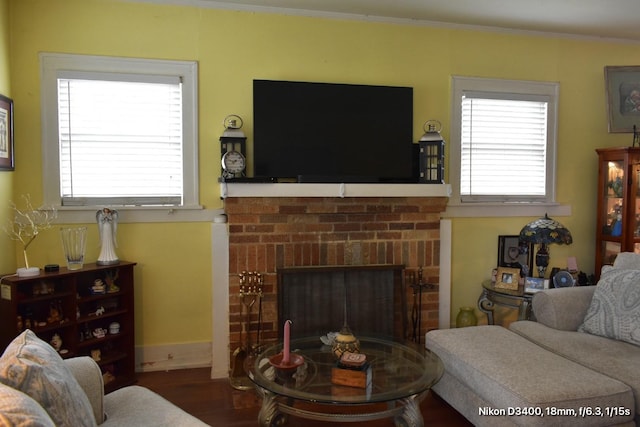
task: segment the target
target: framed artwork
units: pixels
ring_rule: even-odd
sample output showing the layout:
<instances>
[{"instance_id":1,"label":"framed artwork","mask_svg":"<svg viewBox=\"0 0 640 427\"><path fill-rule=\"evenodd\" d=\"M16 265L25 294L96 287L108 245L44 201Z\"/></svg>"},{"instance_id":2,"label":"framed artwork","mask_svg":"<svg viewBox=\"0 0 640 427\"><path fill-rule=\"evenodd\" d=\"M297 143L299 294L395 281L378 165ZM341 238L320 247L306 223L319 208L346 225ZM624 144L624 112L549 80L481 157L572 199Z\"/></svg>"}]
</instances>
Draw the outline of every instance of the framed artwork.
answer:
<instances>
[{"instance_id":1,"label":"framed artwork","mask_svg":"<svg viewBox=\"0 0 640 427\"><path fill-rule=\"evenodd\" d=\"M634 124L640 132L640 66L606 66L604 71L605 77L607 105L608 111L608 131L611 133L634 133Z\"/></svg>"},{"instance_id":2,"label":"framed artwork","mask_svg":"<svg viewBox=\"0 0 640 427\"><path fill-rule=\"evenodd\" d=\"M14 170L14 151L13 128L13 100L2 95L0 95L0 171L5 170L9 171Z\"/></svg>"},{"instance_id":3,"label":"framed artwork","mask_svg":"<svg viewBox=\"0 0 640 427\"><path fill-rule=\"evenodd\" d=\"M546 289L545 286L545 280L544 278L540 278L526 277L525 280L525 292L529 293L533 293Z\"/></svg>"},{"instance_id":4,"label":"framed artwork","mask_svg":"<svg viewBox=\"0 0 640 427\"><path fill-rule=\"evenodd\" d=\"M500 235L498 238L498 254L497 267L508 267L519 268L521 277L528 277L533 267L533 249L531 243L521 242L518 235Z\"/></svg>"},{"instance_id":5,"label":"framed artwork","mask_svg":"<svg viewBox=\"0 0 640 427\"><path fill-rule=\"evenodd\" d=\"M514 290L517 290L519 286L520 276L520 268L503 267L499 267L497 270L495 288Z\"/></svg>"}]
</instances>

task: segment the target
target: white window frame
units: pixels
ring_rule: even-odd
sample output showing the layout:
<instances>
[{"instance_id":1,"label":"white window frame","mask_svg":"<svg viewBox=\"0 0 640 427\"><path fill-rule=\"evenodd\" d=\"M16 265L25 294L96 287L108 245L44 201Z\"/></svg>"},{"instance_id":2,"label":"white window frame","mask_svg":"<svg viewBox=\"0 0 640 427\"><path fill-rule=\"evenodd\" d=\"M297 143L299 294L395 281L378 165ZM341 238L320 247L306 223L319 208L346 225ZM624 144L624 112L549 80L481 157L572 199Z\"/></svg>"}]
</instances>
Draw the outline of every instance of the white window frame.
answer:
<instances>
[{"instance_id":1,"label":"white window frame","mask_svg":"<svg viewBox=\"0 0 640 427\"><path fill-rule=\"evenodd\" d=\"M509 216L533 216L542 214L546 212L550 215L570 215L570 207L561 205L556 202L556 160L558 107L559 97L559 83L482 78L474 77L452 76L451 85L451 124L449 148L449 179L452 188L452 192L447 210L448 216L456 217ZM481 92L543 96L549 98L548 111L546 189L546 197L536 200L527 197L520 200L491 201L489 200L463 201L461 195L461 130L462 98L465 92Z\"/></svg>"},{"instance_id":2,"label":"white window frame","mask_svg":"<svg viewBox=\"0 0 640 427\"><path fill-rule=\"evenodd\" d=\"M91 206L73 207L61 206L60 185L60 159L58 134L57 80L62 72L78 72L113 73L170 76L178 76L182 79L183 93L183 202L181 206L149 207L114 207L125 213L120 217L126 222L145 222L195 220L209 220L211 213L204 215L188 211L203 211L199 201L198 143L198 86L198 66L196 61L179 61L49 53L40 53L41 77L41 93L43 181L44 204L55 207L59 210L59 222L87 222L86 210L94 211L104 206Z\"/></svg>"}]
</instances>

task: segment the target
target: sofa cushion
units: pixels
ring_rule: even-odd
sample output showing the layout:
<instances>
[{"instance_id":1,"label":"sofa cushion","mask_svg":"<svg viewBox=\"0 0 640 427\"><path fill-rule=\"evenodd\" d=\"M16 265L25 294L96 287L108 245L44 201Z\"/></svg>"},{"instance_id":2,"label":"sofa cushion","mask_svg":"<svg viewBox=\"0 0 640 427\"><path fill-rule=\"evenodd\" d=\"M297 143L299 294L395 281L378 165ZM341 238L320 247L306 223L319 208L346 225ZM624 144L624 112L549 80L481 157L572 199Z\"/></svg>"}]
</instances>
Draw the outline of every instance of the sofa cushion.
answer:
<instances>
[{"instance_id":1,"label":"sofa cushion","mask_svg":"<svg viewBox=\"0 0 640 427\"><path fill-rule=\"evenodd\" d=\"M613 264L613 268L618 269L636 270L640 270L640 255L633 252L620 252L616 257Z\"/></svg>"},{"instance_id":2,"label":"sofa cushion","mask_svg":"<svg viewBox=\"0 0 640 427\"><path fill-rule=\"evenodd\" d=\"M500 326L477 326L475 327L431 331L426 334L426 347L441 358L447 374L454 377L475 393L493 409L508 416L510 409L533 409L536 416L520 416L515 412L508 418L513 424L535 426L561 425L565 426L610 425L632 421L635 407L632 391L628 385L587 368L551 352ZM581 408L620 407L629 411L610 418L572 416L579 414ZM492 425L498 417L483 416L473 420L477 425ZM436 383L432 389L436 392L447 384ZM559 408L563 410L561 414L553 412Z\"/></svg>"},{"instance_id":3,"label":"sofa cushion","mask_svg":"<svg viewBox=\"0 0 640 427\"><path fill-rule=\"evenodd\" d=\"M27 394L40 404L46 411L57 426L79 427L84 426L96 426L96 422L88 399L58 353L47 343L38 338L32 331L26 330L12 341L7 347L0 359L0 382Z\"/></svg>"},{"instance_id":4,"label":"sofa cushion","mask_svg":"<svg viewBox=\"0 0 640 427\"><path fill-rule=\"evenodd\" d=\"M578 329L579 331L640 345L640 271L614 268L608 271L602 275L596 287L592 301L582 324Z\"/></svg>"},{"instance_id":5,"label":"sofa cushion","mask_svg":"<svg viewBox=\"0 0 640 427\"><path fill-rule=\"evenodd\" d=\"M55 427L55 425L44 409L34 400L26 394L0 383L0 426L30 427Z\"/></svg>"},{"instance_id":6,"label":"sofa cushion","mask_svg":"<svg viewBox=\"0 0 640 427\"><path fill-rule=\"evenodd\" d=\"M555 288L543 290L534 294L532 301L532 307L535 317L538 322L555 329L564 330L576 331L583 322L592 300L596 286L576 286L578 287Z\"/></svg>"},{"instance_id":7,"label":"sofa cushion","mask_svg":"<svg viewBox=\"0 0 640 427\"><path fill-rule=\"evenodd\" d=\"M634 392L635 406L640 411L640 370L638 364L640 357L640 348L628 343L594 335L569 331L560 331L532 321L518 321L510 324L509 329L532 342L563 357L609 377L614 378L630 386Z\"/></svg>"}]
</instances>

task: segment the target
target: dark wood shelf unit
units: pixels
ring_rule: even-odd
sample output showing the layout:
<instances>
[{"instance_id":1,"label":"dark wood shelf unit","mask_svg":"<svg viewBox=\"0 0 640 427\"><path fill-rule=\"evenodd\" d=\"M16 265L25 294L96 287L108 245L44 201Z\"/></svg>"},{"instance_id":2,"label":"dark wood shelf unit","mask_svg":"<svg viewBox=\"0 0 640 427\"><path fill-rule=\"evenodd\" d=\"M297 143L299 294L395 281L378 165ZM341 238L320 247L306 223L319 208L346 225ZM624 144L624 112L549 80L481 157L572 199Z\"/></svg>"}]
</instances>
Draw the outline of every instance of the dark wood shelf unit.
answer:
<instances>
[{"instance_id":1,"label":"dark wood shelf unit","mask_svg":"<svg viewBox=\"0 0 640 427\"><path fill-rule=\"evenodd\" d=\"M82 269L72 271L62 267L58 272L46 272L30 277L18 277L14 275L3 275L0 284L0 350L3 351L10 342L25 329L29 328L45 341L50 342L55 333L62 338L61 357L93 356L103 371L105 382L105 393L135 382L134 285L134 262L123 261L115 265L86 264ZM102 280L107 288L104 293L92 293L92 287L97 279ZM113 277L118 290L108 288L107 276ZM110 334L110 326L114 321L120 325L118 333ZM104 329L107 333L102 337L94 337L93 332L97 329ZM96 350L100 352L100 357L95 355ZM56 310L60 316L55 316Z\"/></svg>"}]
</instances>

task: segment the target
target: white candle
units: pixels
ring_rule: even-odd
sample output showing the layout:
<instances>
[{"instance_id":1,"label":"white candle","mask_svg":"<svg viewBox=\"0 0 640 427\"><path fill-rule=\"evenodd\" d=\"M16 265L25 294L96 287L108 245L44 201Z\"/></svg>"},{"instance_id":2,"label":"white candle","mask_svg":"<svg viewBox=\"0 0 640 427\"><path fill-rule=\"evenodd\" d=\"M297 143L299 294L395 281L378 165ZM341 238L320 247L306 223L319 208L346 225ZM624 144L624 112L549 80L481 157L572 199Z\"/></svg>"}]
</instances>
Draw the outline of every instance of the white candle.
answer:
<instances>
[{"instance_id":1,"label":"white candle","mask_svg":"<svg viewBox=\"0 0 640 427\"><path fill-rule=\"evenodd\" d=\"M284 343L282 363L284 364L288 364L290 360L290 326L293 322L290 320L286 320L284 324Z\"/></svg>"}]
</instances>

